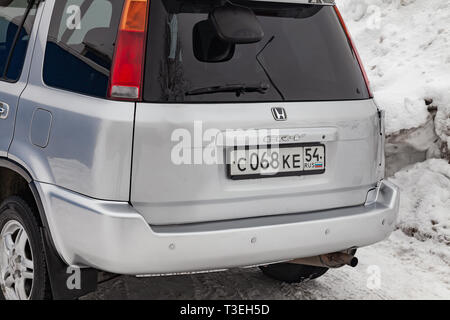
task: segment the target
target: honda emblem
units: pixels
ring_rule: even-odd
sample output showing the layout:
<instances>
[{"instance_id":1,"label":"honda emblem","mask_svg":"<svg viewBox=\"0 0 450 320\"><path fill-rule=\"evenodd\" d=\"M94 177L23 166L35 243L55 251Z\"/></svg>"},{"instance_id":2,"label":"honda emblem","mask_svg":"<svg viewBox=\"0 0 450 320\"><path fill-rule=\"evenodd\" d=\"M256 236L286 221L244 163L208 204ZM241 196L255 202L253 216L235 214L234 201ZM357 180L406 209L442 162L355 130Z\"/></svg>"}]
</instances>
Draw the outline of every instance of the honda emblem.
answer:
<instances>
[{"instance_id":1,"label":"honda emblem","mask_svg":"<svg viewBox=\"0 0 450 320\"><path fill-rule=\"evenodd\" d=\"M277 108L272 108L272 112L273 116L276 121L285 121L287 120L287 116L286 112L284 108L276 107Z\"/></svg>"}]
</instances>

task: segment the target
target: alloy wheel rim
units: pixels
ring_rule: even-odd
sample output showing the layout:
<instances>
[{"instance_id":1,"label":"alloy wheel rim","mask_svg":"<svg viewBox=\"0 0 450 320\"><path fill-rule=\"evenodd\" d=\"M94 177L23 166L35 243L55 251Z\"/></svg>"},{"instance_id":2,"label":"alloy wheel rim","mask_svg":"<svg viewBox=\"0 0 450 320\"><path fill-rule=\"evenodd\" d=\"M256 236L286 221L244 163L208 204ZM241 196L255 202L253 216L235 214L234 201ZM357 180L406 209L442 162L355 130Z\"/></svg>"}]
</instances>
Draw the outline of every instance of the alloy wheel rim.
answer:
<instances>
[{"instance_id":1,"label":"alloy wheel rim","mask_svg":"<svg viewBox=\"0 0 450 320\"><path fill-rule=\"evenodd\" d=\"M2 229L0 235L0 287L6 300L29 300L32 292L34 280L34 269L33 254L28 235L22 224L15 220L9 220Z\"/></svg>"}]
</instances>

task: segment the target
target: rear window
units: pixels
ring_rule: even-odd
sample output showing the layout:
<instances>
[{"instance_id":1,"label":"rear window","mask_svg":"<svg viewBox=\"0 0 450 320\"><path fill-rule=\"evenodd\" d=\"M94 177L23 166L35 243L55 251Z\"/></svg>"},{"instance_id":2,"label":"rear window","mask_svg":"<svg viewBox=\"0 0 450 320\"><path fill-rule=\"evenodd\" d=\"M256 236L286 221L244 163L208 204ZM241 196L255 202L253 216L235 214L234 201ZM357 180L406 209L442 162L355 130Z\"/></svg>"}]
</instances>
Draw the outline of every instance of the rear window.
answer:
<instances>
[{"instance_id":1,"label":"rear window","mask_svg":"<svg viewBox=\"0 0 450 320\"><path fill-rule=\"evenodd\" d=\"M45 55L43 75L44 81L49 86L83 94L104 98L107 96L107 92L116 38L124 0L58 0L55 4L50 25Z\"/></svg>"},{"instance_id":2,"label":"rear window","mask_svg":"<svg viewBox=\"0 0 450 320\"><path fill-rule=\"evenodd\" d=\"M36 13L36 5L26 0L16 0L12 1L0 2L0 78L9 81L16 81L19 79L23 66ZM22 27L19 31L20 25Z\"/></svg>"},{"instance_id":3,"label":"rear window","mask_svg":"<svg viewBox=\"0 0 450 320\"><path fill-rule=\"evenodd\" d=\"M256 43L236 45L232 58L223 62L200 62L194 53L194 26L199 22L207 19L215 2L208 0L151 0L144 86L144 100L150 102L240 102L345 100L368 99L369 95L356 57L349 43L332 6L274 3L262 1L232 1L233 4L248 7L254 12L264 31L264 38ZM238 94L234 91L198 94L199 90L212 87L233 86L254 86L260 84L266 88L262 91Z\"/></svg>"}]
</instances>

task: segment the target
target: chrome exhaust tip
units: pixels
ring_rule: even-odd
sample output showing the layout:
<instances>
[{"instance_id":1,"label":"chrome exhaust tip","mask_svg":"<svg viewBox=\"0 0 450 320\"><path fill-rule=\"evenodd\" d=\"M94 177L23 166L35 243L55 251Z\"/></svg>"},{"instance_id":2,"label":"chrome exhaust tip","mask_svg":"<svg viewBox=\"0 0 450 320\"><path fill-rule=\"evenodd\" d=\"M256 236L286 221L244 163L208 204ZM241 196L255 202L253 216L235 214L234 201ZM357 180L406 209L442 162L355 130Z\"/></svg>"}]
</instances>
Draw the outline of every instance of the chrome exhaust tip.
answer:
<instances>
[{"instance_id":1,"label":"chrome exhaust tip","mask_svg":"<svg viewBox=\"0 0 450 320\"><path fill-rule=\"evenodd\" d=\"M358 258L350 254L343 252L338 252L334 253L326 254L323 255L311 257L296 259L289 262L290 263L306 265L321 267L332 268L339 268L346 265L353 267L356 267L358 264Z\"/></svg>"}]
</instances>

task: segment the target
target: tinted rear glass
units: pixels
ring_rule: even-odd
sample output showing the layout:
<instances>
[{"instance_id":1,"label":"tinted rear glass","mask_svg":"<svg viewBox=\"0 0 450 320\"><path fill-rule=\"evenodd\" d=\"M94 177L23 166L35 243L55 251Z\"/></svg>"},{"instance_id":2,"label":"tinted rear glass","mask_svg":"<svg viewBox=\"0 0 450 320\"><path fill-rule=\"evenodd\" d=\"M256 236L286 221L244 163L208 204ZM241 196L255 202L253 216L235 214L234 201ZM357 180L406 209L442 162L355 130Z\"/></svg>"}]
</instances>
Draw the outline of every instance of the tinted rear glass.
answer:
<instances>
[{"instance_id":1,"label":"tinted rear glass","mask_svg":"<svg viewBox=\"0 0 450 320\"><path fill-rule=\"evenodd\" d=\"M9 81L15 81L19 79L23 66L29 41L35 18L36 12L36 5L26 0L13 0L15 1L0 2L0 77ZM23 27L19 30L23 22ZM31 9L28 12L27 8Z\"/></svg>"},{"instance_id":2,"label":"tinted rear glass","mask_svg":"<svg viewBox=\"0 0 450 320\"><path fill-rule=\"evenodd\" d=\"M206 20L214 2L209 0L199 1L151 0L148 43L145 78L144 99L149 102L236 102L289 101L349 100L370 98L357 60L334 11L332 6L272 3L259 1L233 1L233 3L251 8L256 15L264 31L264 38L257 43L236 45L233 57L225 62L212 63L199 61L194 54L193 43L193 30L196 23ZM263 93L253 92L237 95L233 92L208 94L186 95L189 91L214 86L242 85L264 84L270 88ZM259 52L259 62L256 58Z\"/></svg>"},{"instance_id":3,"label":"tinted rear glass","mask_svg":"<svg viewBox=\"0 0 450 320\"><path fill-rule=\"evenodd\" d=\"M49 86L70 91L102 98L106 98L116 38L124 0L58 0L55 4L49 30L45 55L43 75L44 82Z\"/></svg>"}]
</instances>

